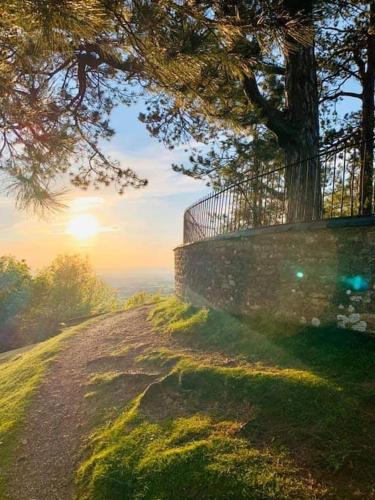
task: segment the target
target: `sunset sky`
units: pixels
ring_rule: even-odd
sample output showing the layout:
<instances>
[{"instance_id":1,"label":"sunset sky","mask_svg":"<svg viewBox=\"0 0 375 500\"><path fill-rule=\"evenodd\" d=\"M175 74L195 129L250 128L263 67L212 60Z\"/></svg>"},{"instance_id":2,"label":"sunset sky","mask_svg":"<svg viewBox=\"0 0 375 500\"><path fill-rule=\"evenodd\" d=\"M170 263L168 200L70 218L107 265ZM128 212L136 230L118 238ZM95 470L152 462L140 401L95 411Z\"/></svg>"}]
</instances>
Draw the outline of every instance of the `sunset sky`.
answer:
<instances>
[{"instance_id":1,"label":"sunset sky","mask_svg":"<svg viewBox=\"0 0 375 500\"><path fill-rule=\"evenodd\" d=\"M143 110L141 105L117 108L111 118L117 135L103 147L111 156L121 161L124 166L133 168L139 175L149 180L149 185L141 190L128 189L122 198L116 193L114 187L103 188L99 191L91 190L86 192L73 187L67 181L64 186L70 188L64 199L68 209L50 216L49 220L41 220L30 213L20 212L14 208L14 200L0 193L0 235L1 255L11 254L19 258L25 258L34 269L48 264L57 254L79 252L87 254L98 273L108 273L126 271L134 269L173 269L173 248L182 242L183 214L185 208L208 192L205 183L173 172L170 163L183 161L186 157L183 147L170 151L148 134L144 125L137 120L138 113ZM77 230L86 225L87 215L96 221L95 235L86 239L80 239ZM337 109L341 115L353 109L353 99L337 104ZM357 89L351 81L350 90ZM77 231L71 231L72 223Z\"/></svg>"},{"instance_id":2,"label":"sunset sky","mask_svg":"<svg viewBox=\"0 0 375 500\"><path fill-rule=\"evenodd\" d=\"M84 192L66 184L70 191L65 196L66 210L42 220L30 213L20 212L14 208L14 200L0 193L0 208L2 216L0 222L0 235L1 255L10 254L20 258L25 258L32 267L39 268L49 263L57 254L67 252L82 252L90 256L91 262L99 272L107 272L143 268L173 268L173 247L182 242L182 226L184 209L208 190L202 181L196 181L172 171L170 163L184 159L183 150L170 151L149 136L144 126L137 119L141 107L119 108L114 112L112 123L117 132L115 138L104 146L107 152L149 180L149 186L140 190L128 189L121 198L112 187Z\"/></svg>"}]
</instances>

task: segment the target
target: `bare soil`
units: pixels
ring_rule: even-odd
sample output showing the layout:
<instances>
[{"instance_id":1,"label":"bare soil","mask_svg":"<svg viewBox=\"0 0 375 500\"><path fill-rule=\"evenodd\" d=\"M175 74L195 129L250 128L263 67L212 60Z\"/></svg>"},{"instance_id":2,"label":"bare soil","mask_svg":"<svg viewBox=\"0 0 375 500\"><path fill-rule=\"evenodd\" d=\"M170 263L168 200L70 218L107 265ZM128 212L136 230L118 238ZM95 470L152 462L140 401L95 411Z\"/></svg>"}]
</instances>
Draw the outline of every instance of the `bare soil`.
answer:
<instances>
[{"instance_id":1,"label":"bare soil","mask_svg":"<svg viewBox=\"0 0 375 500\"><path fill-rule=\"evenodd\" d=\"M29 408L16 452L16 459L7 476L7 499L16 500L68 500L74 498L74 475L83 453L85 439L96 426L106 422L122 408L127 406L132 399L158 378L162 374L140 371L135 360L140 353L156 344L156 338L147 319L149 307L142 307L104 318L97 323L89 325L70 338L66 347L58 355L52 364ZM92 376L109 372L115 375L115 383L111 385L111 390L107 391L92 382Z\"/></svg>"}]
</instances>

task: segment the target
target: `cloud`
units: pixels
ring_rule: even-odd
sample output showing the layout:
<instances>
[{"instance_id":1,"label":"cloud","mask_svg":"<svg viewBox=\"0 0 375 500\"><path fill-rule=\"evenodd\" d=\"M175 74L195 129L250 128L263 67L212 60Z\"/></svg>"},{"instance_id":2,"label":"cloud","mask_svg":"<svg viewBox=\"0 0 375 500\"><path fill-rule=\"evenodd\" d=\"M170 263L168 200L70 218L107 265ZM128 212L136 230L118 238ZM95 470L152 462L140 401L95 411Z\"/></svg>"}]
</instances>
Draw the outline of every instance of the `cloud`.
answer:
<instances>
[{"instance_id":1,"label":"cloud","mask_svg":"<svg viewBox=\"0 0 375 500\"><path fill-rule=\"evenodd\" d=\"M181 163L186 161L186 154L182 151L168 150L158 144L153 144L138 153L134 154L128 154L119 151L113 150L109 152L110 156L117 159L123 168L131 168L141 177L148 179L148 185L144 188L137 190L129 188L126 192L126 199L173 196L183 193L197 193L197 197L201 197L203 193L208 191L204 181L200 180L196 180L182 174L174 172L171 167L171 163Z\"/></svg>"},{"instance_id":2,"label":"cloud","mask_svg":"<svg viewBox=\"0 0 375 500\"><path fill-rule=\"evenodd\" d=\"M13 206L14 202L11 198L3 196L0 196L0 206Z\"/></svg>"},{"instance_id":3,"label":"cloud","mask_svg":"<svg viewBox=\"0 0 375 500\"><path fill-rule=\"evenodd\" d=\"M117 232L121 229L117 226L107 226L99 225L98 228L97 232L100 233Z\"/></svg>"},{"instance_id":4,"label":"cloud","mask_svg":"<svg viewBox=\"0 0 375 500\"><path fill-rule=\"evenodd\" d=\"M97 196L79 196L75 197L68 202L69 211L73 213L78 213L88 211L96 208L104 204L105 201L103 197Z\"/></svg>"},{"instance_id":5,"label":"cloud","mask_svg":"<svg viewBox=\"0 0 375 500\"><path fill-rule=\"evenodd\" d=\"M153 142L152 144L136 144L124 151L124 144L109 144L107 152L113 158L118 159L124 168L130 167L141 177L148 178L149 184L145 188L137 190L130 187L126 190L124 197L118 196L114 186L103 188L98 192L91 186L87 192L72 187L64 196L67 209L41 220L30 213L17 211L14 207L14 199L0 196L0 240L3 250L25 258L34 266L40 266L52 259L57 253L81 251L89 253L92 257L95 265L113 269L136 266L153 267L163 265L172 266L172 247L180 242L184 209L195 200L202 197L208 190L203 181L198 181L172 171L171 163L186 163L187 154L181 148L171 151L164 148L161 144ZM67 227L72 219L83 215L92 215L97 218L99 235L82 243L67 233ZM69 186L69 176L63 176L56 181L57 188Z\"/></svg>"}]
</instances>

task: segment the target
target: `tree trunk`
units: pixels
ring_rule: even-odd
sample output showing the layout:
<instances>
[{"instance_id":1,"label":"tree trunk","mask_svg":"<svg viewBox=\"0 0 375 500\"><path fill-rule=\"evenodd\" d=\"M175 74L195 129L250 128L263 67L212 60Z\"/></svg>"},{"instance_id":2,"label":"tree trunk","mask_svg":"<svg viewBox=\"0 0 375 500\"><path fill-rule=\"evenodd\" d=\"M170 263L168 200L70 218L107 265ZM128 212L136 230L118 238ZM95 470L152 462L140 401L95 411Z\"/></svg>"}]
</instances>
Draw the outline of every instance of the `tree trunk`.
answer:
<instances>
[{"instance_id":1,"label":"tree trunk","mask_svg":"<svg viewBox=\"0 0 375 500\"><path fill-rule=\"evenodd\" d=\"M367 69L362 79L363 91L361 129L361 140L360 153L361 165L360 188L360 200L359 215L369 215L373 213L374 205L373 180L374 156L374 117L375 107L374 103L375 83L375 0L370 1L370 19L367 40Z\"/></svg>"},{"instance_id":2,"label":"tree trunk","mask_svg":"<svg viewBox=\"0 0 375 500\"><path fill-rule=\"evenodd\" d=\"M285 85L287 116L294 129L298 131L293 139L282 145L286 153L286 161L287 221L291 222L316 220L321 218L322 207L321 192L320 164L318 156L319 152L319 110L316 67L314 44L302 44L292 40L287 40ZM300 3L288 0L284 3L293 18L296 14L295 9L300 7ZM303 12L307 30L313 28L311 10Z\"/></svg>"}]
</instances>

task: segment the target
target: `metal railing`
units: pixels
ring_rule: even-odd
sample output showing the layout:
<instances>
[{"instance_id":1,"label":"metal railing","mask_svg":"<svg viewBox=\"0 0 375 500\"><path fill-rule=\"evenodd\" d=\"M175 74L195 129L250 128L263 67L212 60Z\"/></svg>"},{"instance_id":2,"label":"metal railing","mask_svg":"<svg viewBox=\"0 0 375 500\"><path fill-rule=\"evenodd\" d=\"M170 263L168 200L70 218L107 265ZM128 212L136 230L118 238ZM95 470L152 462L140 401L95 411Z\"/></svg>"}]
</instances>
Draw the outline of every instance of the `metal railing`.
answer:
<instances>
[{"instance_id":1,"label":"metal railing","mask_svg":"<svg viewBox=\"0 0 375 500\"><path fill-rule=\"evenodd\" d=\"M222 189L214 191L188 208L184 215L184 244L246 229L266 227L292 223L365 215L362 202L363 198L363 145L349 138L321 151L320 155L267 171L267 165L260 166L256 175L240 174L242 178L237 182ZM371 178L371 201L374 200L374 184ZM366 209L366 215L374 214L374 205L372 201L370 211Z\"/></svg>"}]
</instances>

